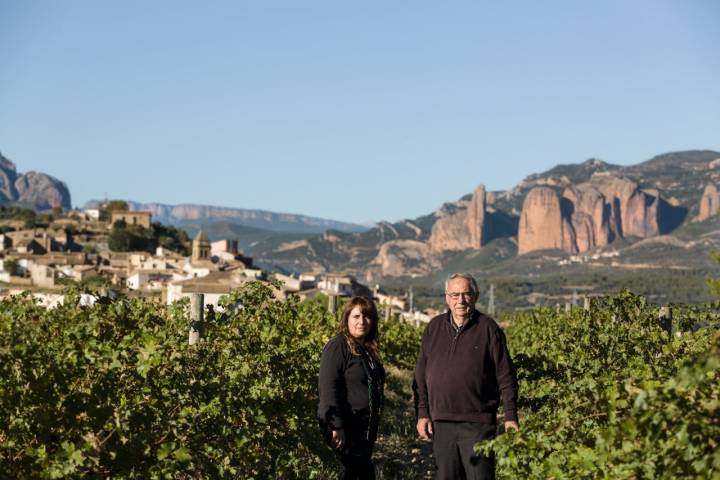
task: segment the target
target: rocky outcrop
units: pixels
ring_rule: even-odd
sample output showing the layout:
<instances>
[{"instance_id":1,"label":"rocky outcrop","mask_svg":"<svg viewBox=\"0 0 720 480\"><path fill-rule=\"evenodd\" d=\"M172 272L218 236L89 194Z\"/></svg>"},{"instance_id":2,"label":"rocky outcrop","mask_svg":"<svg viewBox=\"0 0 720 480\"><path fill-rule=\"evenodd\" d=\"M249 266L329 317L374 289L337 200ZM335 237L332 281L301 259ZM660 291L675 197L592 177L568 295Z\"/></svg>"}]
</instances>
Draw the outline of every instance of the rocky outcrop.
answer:
<instances>
[{"instance_id":1,"label":"rocky outcrop","mask_svg":"<svg viewBox=\"0 0 720 480\"><path fill-rule=\"evenodd\" d=\"M383 243L380 248L378 254L371 263L371 268L376 269L376 273L384 277L391 276L397 277L402 276L409 276L426 275L441 267L439 262L432 253L427 243L414 240L394 240Z\"/></svg>"},{"instance_id":2,"label":"rocky outcrop","mask_svg":"<svg viewBox=\"0 0 720 480\"><path fill-rule=\"evenodd\" d=\"M715 185L709 183L705 188L700 201L699 209L699 213L695 220L696 221L703 221L718 213L720 209L720 193Z\"/></svg>"},{"instance_id":3,"label":"rocky outcrop","mask_svg":"<svg viewBox=\"0 0 720 480\"><path fill-rule=\"evenodd\" d=\"M545 249L561 249L571 253L577 253L608 244L616 238L631 236L644 238L659 235L659 208L661 200L659 192L654 189L641 189L637 183L630 179L612 174L596 174L587 182L566 187L561 198L550 187L535 187L526 196L521 215L518 236L519 254Z\"/></svg>"},{"instance_id":4,"label":"rocky outcrop","mask_svg":"<svg viewBox=\"0 0 720 480\"><path fill-rule=\"evenodd\" d=\"M568 237L565 245L570 245L570 252L583 252L588 250L597 245L596 240L595 224L592 217L585 213L579 212L574 212L571 216L570 227Z\"/></svg>"},{"instance_id":5,"label":"rocky outcrop","mask_svg":"<svg viewBox=\"0 0 720 480\"><path fill-rule=\"evenodd\" d=\"M577 234L577 250L581 252L597 246L603 246L610 242L612 234L609 225L610 209L603 194L591 183L586 182L579 185L566 188L563 194L563 198L568 200L572 206L571 223Z\"/></svg>"},{"instance_id":6,"label":"rocky outcrop","mask_svg":"<svg viewBox=\"0 0 720 480\"><path fill-rule=\"evenodd\" d=\"M659 193L655 190L640 190L638 183L628 178L622 176L601 174L592 176L590 181L603 195L610 206L610 229L619 237L633 236L643 238L659 234L657 213L659 201Z\"/></svg>"},{"instance_id":7,"label":"rocky outcrop","mask_svg":"<svg viewBox=\"0 0 720 480\"><path fill-rule=\"evenodd\" d=\"M467 250L468 249L480 249L485 242L486 194L484 185L480 185L475 190L470 200L456 204L440 211L432 229L429 241L430 249L434 252Z\"/></svg>"},{"instance_id":8,"label":"rocky outcrop","mask_svg":"<svg viewBox=\"0 0 720 480\"><path fill-rule=\"evenodd\" d=\"M12 202L17 197L17 193L15 189L15 182L17 177L16 166L10 161L0 154L0 203Z\"/></svg>"},{"instance_id":9,"label":"rocky outcrop","mask_svg":"<svg viewBox=\"0 0 720 480\"><path fill-rule=\"evenodd\" d=\"M43 210L59 207L65 209L71 209L71 203L70 192L64 183L53 177L42 173L34 172L29 172L17 178L15 185L18 195L16 202L25 205L29 205L36 209Z\"/></svg>"},{"instance_id":10,"label":"rocky outcrop","mask_svg":"<svg viewBox=\"0 0 720 480\"><path fill-rule=\"evenodd\" d=\"M563 214L559 197L552 188L541 186L532 189L527 195L524 200L518 228L518 254L521 255L535 250L554 249L560 249L568 251L577 250L574 246L574 233L568 220Z\"/></svg>"},{"instance_id":11,"label":"rocky outcrop","mask_svg":"<svg viewBox=\"0 0 720 480\"><path fill-rule=\"evenodd\" d=\"M65 183L47 174L36 172L30 172L18 175L15 164L0 154L0 203L16 203L36 209L43 210L59 207L66 209L71 209L71 200L70 193Z\"/></svg>"}]
</instances>

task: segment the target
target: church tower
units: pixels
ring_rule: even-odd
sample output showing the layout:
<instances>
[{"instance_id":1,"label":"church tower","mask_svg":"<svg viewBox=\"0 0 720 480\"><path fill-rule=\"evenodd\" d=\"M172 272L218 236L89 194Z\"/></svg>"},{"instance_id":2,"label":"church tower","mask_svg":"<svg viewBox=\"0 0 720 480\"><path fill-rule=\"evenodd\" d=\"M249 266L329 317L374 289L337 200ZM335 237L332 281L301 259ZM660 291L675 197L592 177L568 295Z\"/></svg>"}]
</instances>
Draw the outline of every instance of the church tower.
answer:
<instances>
[{"instance_id":1,"label":"church tower","mask_svg":"<svg viewBox=\"0 0 720 480\"><path fill-rule=\"evenodd\" d=\"M211 246L208 238L204 231L201 228L192 243L192 249L191 264L198 264L205 263L211 261Z\"/></svg>"}]
</instances>

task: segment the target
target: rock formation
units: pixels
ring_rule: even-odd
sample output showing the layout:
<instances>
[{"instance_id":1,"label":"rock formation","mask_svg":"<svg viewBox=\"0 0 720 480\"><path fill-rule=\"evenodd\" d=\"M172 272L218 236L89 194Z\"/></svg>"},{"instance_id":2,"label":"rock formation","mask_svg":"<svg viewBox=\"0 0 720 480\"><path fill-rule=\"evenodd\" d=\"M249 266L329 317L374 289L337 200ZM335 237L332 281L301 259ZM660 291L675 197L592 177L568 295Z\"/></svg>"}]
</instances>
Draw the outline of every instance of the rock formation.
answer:
<instances>
[{"instance_id":1,"label":"rock formation","mask_svg":"<svg viewBox=\"0 0 720 480\"><path fill-rule=\"evenodd\" d=\"M18 196L14 185L17 177L16 168L14 164L0 154L0 203L11 202Z\"/></svg>"},{"instance_id":2,"label":"rock formation","mask_svg":"<svg viewBox=\"0 0 720 480\"><path fill-rule=\"evenodd\" d=\"M66 185L62 182L46 174L35 172L29 172L17 178L15 185L18 195L15 201L24 205L28 205L40 210L44 210L59 207L66 209L71 209L71 204L70 193Z\"/></svg>"},{"instance_id":3,"label":"rock formation","mask_svg":"<svg viewBox=\"0 0 720 480\"><path fill-rule=\"evenodd\" d=\"M432 253L427 243L414 240L394 240L383 243L379 250L378 254L371 263L371 267L376 268L381 276L403 276L426 275L441 267L440 264Z\"/></svg>"},{"instance_id":4,"label":"rock formation","mask_svg":"<svg viewBox=\"0 0 720 480\"><path fill-rule=\"evenodd\" d=\"M541 186L532 189L527 195L524 200L518 228L518 254L521 255L535 250L552 249L562 249L568 251L577 250L574 245L575 237L568 219L563 216L560 200L552 188Z\"/></svg>"},{"instance_id":5,"label":"rock formation","mask_svg":"<svg viewBox=\"0 0 720 480\"><path fill-rule=\"evenodd\" d=\"M579 212L573 212L570 219L571 228L565 245L570 245L570 252L583 252L588 250L597 245L596 240L595 224L591 216L585 213Z\"/></svg>"},{"instance_id":6,"label":"rock formation","mask_svg":"<svg viewBox=\"0 0 720 480\"><path fill-rule=\"evenodd\" d=\"M579 185L566 188L563 194L563 198L567 199L573 207L572 212L571 222L578 236L577 250L581 252L597 246L605 246L611 239L611 232L609 224L610 208L601 192L591 183L587 182Z\"/></svg>"},{"instance_id":7,"label":"rock formation","mask_svg":"<svg viewBox=\"0 0 720 480\"><path fill-rule=\"evenodd\" d=\"M71 200L70 193L65 183L49 175L37 172L30 172L18 175L14 164L0 154L0 203L17 203L40 210L44 210L59 207L66 209L71 209Z\"/></svg>"},{"instance_id":8,"label":"rock formation","mask_svg":"<svg viewBox=\"0 0 720 480\"><path fill-rule=\"evenodd\" d=\"M645 238L659 234L658 210L660 202L660 193L654 189L640 189L638 184L630 179L612 174L603 173L595 175L587 182L565 188L561 200L550 187L535 187L526 196L521 214L518 235L519 255L535 250L558 248L570 253L577 253L608 244L615 238L630 236Z\"/></svg>"},{"instance_id":9,"label":"rock formation","mask_svg":"<svg viewBox=\"0 0 720 480\"><path fill-rule=\"evenodd\" d=\"M695 219L695 221L703 221L718 213L720 206L720 193L715 185L709 183L705 188L700 201L699 212L698 216Z\"/></svg>"},{"instance_id":10,"label":"rock formation","mask_svg":"<svg viewBox=\"0 0 720 480\"><path fill-rule=\"evenodd\" d=\"M642 190L636 182L628 178L612 174L599 174L592 177L590 181L603 195L610 206L610 229L619 237L633 236L643 238L659 234L657 213L659 198L658 190Z\"/></svg>"},{"instance_id":11,"label":"rock formation","mask_svg":"<svg viewBox=\"0 0 720 480\"><path fill-rule=\"evenodd\" d=\"M468 202L459 202L440 211L438 218L433 225L429 241L430 248L433 252L452 251L481 248L484 243L484 237L486 210L486 193L484 185L479 185Z\"/></svg>"}]
</instances>

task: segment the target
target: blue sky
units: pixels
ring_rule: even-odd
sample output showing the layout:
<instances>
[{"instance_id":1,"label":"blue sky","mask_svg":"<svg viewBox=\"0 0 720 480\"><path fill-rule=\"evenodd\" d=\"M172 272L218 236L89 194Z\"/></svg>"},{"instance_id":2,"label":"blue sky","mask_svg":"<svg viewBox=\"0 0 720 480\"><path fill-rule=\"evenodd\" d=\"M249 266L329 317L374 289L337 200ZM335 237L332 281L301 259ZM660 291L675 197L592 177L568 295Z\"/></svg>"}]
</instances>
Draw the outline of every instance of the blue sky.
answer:
<instances>
[{"instance_id":1,"label":"blue sky","mask_svg":"<svg viewBox=\"0 0 720 480\"><path fill-rule=\"evenodd\" d=\"M199 203L306 214L354 222L414 218L470 192L481 182L492 190L509 189L530 173L595 157L614 163L632 164L664 152L691 149L720 149L720 5L716 0L564 2L283 1L241 2L124 1L120 2L0 0L0 151L24 170L48 172L69 184L75 205L103 196L169 203Z\"/></svg>"}]
</instances>

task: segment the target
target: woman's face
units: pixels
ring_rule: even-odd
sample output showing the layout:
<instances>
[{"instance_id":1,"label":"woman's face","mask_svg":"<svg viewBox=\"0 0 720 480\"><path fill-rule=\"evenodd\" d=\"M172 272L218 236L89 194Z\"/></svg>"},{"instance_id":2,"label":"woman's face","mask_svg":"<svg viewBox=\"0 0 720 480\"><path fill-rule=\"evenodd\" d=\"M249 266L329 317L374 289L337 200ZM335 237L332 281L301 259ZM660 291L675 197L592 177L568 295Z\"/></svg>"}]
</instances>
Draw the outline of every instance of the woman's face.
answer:
<instances>
[{"instance_id":1,"label":"woman's face","mask_svg":"<svg viewBox=\"0 0 720 480\"><path fill-rule=\"evenodd\" d=\"M348 330L351 336L361 341L370 330L372 320L363 314L360 306L356 305L351 311L348 318Z\"/></svg>"}]
</instances>

